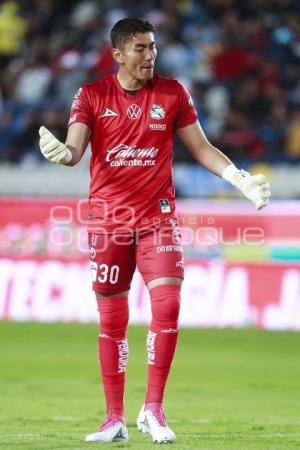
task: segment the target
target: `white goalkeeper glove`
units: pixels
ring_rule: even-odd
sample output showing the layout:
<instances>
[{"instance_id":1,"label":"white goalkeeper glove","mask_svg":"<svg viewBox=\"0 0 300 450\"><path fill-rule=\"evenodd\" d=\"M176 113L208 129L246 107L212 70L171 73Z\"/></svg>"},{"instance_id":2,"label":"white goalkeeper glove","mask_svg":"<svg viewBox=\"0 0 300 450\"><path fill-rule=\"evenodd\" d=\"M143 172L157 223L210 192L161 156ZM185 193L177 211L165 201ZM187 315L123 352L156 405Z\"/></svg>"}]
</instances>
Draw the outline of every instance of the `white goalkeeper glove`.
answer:
<instances>
[{"instance_id":1,"label":"white goalkeeper glove","mask_svg":"<svg viewBox=\"0 0 300 450\"><path fill-rule=\"evenodd\" d=\"M46 159L52 162L61 164L65 164L69 163L72 159L72 155L71 151L50 132L45 126L41 126L39 130L40 139L39 144L41 152Z\"/></svg>"},{"instance_id":2,"label":"white goalkeeper glove","mask_svg":"<svg viewBox=\"0 0 300 450\"><path fill-rule=\"evenodd\" d=\"M229 182L241 191L244 195L247 198L253 202L257 210L264 208L269 202L271 195L270 186L266 179L264 175L260 174L256 175L252 175L246 171L237 169L232 163L226 167L222 174L223 179L227 180Z\"/></svg>"}]
</instances>

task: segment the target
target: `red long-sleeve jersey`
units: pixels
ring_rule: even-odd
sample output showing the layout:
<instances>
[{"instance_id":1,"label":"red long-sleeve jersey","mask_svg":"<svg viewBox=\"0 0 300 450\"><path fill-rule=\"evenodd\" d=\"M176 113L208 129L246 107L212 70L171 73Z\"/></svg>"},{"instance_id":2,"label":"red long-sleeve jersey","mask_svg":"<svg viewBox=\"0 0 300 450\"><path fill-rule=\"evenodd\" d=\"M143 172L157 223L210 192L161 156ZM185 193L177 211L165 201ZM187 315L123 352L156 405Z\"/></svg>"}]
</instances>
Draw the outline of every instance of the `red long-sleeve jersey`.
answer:
<instances>
[{"instance_id":1,"label":"red long-sleeve jersey","mask_svg":"<svg viewBox=\"0 0 300 450\"><path fill-rule=\"evenodd\" d=\"M95 231L96 225L99 232L128 232L151 227L176 217L175 208L175 193L172 174L172 150L176 130L196 122L197 114L190 96L180 82L156 75L133 95L122 88L115 74L96 82L84 85L76 94L72 105L69 126L79 121L87 125L91 131L91 149L90 172L91 178L89 200L89 229Z\"/></svg>"}]
</instances>

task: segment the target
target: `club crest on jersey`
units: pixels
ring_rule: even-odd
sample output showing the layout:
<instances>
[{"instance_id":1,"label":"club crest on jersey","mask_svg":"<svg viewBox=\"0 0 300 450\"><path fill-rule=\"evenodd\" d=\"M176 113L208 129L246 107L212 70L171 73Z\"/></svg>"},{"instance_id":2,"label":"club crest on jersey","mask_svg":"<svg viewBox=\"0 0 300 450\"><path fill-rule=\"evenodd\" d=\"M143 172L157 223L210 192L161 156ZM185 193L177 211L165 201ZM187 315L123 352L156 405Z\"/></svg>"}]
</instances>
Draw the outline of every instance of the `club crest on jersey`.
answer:
<instances>
[{"instance_id":1,"label":"club crest on jersey","mask_svg":"<svg viewBox=\"0 0 300 450\"><path fill-rule=\"evenodd\" d=\"M156 120L160 120L165 118L165 111L162 106L157 104L153 104L150 113L151 118Z\"/></svg>"},{"instance_id":2,"label":"club crest on jersey","mask_svg":"<svg viewBox=\"0 0 300 450\"><path fill-rule=\"evenodd\" d=\"M127 110L127 116L131 119L135 120L139 118L141 115L141 109L138 105L134 104L133 104L129 106Z\"/></svg>"}]
</instances>

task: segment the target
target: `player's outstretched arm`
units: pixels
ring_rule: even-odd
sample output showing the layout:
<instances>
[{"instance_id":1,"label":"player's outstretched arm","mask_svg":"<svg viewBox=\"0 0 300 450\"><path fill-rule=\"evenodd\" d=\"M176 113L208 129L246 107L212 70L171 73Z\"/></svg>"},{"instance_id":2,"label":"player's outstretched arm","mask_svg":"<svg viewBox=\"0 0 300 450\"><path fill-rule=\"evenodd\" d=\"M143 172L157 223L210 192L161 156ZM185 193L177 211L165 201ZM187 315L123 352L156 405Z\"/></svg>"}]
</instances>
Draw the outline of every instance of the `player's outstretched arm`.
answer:
<instances>
[{"instance_id":1,"label":"player's outstretched arm","mask_svg":"<svg viewBox=\"0 0 300 450\"><path fill-rule=\"evenodd\" d=\"M90 138L90 130L84 123L75 123L70 126L65 144L59 141L45 126L41 126L39 130L40 139L39 144L41 152L45 158L51 162L71 166L73 166L79 162L82 157Z\"/></svg>"},{"instance_id":2,"label":"player's outstretched arm","mask_svg":"<svg viewBox=\"0 0 300 450\"><path fill-rule=\"evenodd\" d=\"M223 178L228 181L242 192L249 200L253 202L257 210L261 209L267 205L271 195L270 186L264 175L252 175L245 171L237 169L230 159L215 147L210 144L198 122L184 128L178 130L178 134L180 138L199 163L205 167L211 172Z\"/></svg>"}]
</instances>

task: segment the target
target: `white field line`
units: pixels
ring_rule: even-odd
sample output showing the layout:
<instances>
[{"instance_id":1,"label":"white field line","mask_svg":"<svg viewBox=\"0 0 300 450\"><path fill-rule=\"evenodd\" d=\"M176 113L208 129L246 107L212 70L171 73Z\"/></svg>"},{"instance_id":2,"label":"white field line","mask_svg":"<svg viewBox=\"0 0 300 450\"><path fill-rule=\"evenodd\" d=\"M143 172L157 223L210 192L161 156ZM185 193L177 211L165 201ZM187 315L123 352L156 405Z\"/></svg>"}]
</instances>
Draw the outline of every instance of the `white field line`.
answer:
<instances>
[{"instance_id":1,"label":"white field line","mask_svg":"<svg viewBox=\"0 0 300 450\"><path fill-rule=\"evenodd\" d=\"M52 419L54 421L84 421L86 418L87 417L79 416L53 416Z\"/></svg>"},{"instance_id":2,"label":"white field line","mask_svg":"<svg viewBox=\"0 0 300 450\"><path fill-rule=\"evenodd\" d=\"M195 434L195 433L186 434L178 433L178 437L182 438L209 439L227 439L238 438L242 439L249 438L295 438L300 439L300 433L275 433L269 432L260 433L254 432L252 433L223 433L217 434L199 433ZM42 437L49 434L49 432L0 432L0 437L23 438L33 438ZM82 435L82 433L68 433L52 432L57 436L72 436L77 437Z\"/></svg>"},{"instance_id":3,"label":"white field line","mask_svg":"<svg viewBox=\"0 0 300 450\"><path fill-rule=\"evenodd\" d=\"M42 435L42 433L36 432L0 432L0 436L5 437L3 436L12 437L20 438L33 437L41 437Z\"/></svg>"},{"instance_id":4,"label":"white field line","mask_svg":"<svg viewBox=\"0 0 300 450\"><path fill-rule=\"evenodd\" d=\"M20 420L29 421L46 421L50 420L57 421L83 421L87 419L86 417L82 416L56 416L50 417L30 416L19 416L15 417L9 416L0 416L0 422L9 421L16 421Z\"/></svg>"},{"instance_id":5,"label":"white field line","mask_svg":"<svg viewBox=\"0 0 300 450\"><path fill-rule=\"evenodd\" d=\"M0 416L0 422L9 421L16 421L20 420L31 421L45 421L49 420L56 421L83 421L89 419L84 416L70 416L58 415L50 417L32 416ZM237 422L236 425L260 426L300 426L300 421L274 421L254 420L249 421L245 421ZM184 423L189 424L207 424L226 425L227 423L226 421L218 420L214 420L203 418L196 418L191 420L169 419L168 420L169 423L178 424L182 424Z\"/></svg>"},{"instance_id":6,"label":"white field line","mask_svg":"<svg viewBox=\"0 0 300 450\"><path fill-rule=\"evenodd\" d=\"M194 420L189 420L188 423L195 424L209 424L213 423L213 421L208 419L192 419Z\"/></svg>"},{"instance_id":7,"label":"white field line","mask_svg":"<svg viewBox=\"0 0 300 450\"><path fill-rule=\"evenodd\" d=\"M198 438L219 439L223 439L240 438L244 439L245 438L271 438L275 437L280 438L300 438L300 433L289 433L271 432L267 432L259 433L255 432L251 433L231 433L213 434L203 433L199 432L199 433L184 434L178 433L178 436L186 438Z\"/></svg>"},{"instance_id":8,"label":"white field line","mask_svg":"<svg viewBox=\"0 0 300 450\"><path fill-rule=\"evenodd\" d=\"M50 434L53 435L63 437L73 437L75 438L83 436L85 434L78 432L79 433L70 432L72 433L60 432L53 431L37 432L2 432L1 430L0 434L0 438L2 441L4 437L13 438L35 438L39 437L41 438L47 436L47 438Z\"/></svg>"}]
</instances>

